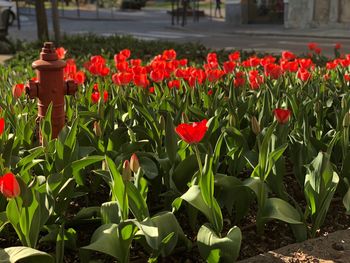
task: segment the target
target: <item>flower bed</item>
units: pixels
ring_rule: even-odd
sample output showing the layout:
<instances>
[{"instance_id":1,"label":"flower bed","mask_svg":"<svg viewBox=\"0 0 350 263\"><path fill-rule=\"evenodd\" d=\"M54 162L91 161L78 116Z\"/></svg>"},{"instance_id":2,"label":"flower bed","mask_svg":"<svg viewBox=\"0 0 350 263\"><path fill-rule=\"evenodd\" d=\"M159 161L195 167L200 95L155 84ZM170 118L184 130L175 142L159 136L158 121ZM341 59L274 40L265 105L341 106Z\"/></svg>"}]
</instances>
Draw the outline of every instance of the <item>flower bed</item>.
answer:
<instances>
[{"instance_id":1,"label":"flower bed","mask_svg":"<svg viewBox=\"0 0 350 263\"><path fill-rule=\"evenodd\" d=\"M232 52L221 62L216 53L209 53L203 63L194 63L185 58L179 59L175 50L168 49L148 60L141 60L128 49L122 49L112 57L96 55L87 58L74 58L63 48L56 49L58 56L67 61L63 77L74 80L79 85L76 97L66 97L65 104L67 124L56 139L52 138L51 119L52 107L48 108L46 115L38 126L36 122L36 101L25 96L25 78L36 82L36 75L29 65L25 67L12 64L1 69L2 81L5 92L1 93L0 144L0 172L5 175L0 178L0 235L12 237L3 244L10 247L0 250L0 256L23 258L36 257L35 262L48 261L67 262L73 258L86 262L94 258L124 262L136 260L154 262L161 257L183 261L187 257L194 261L233 262L239 257L242 240L247 229L254 229L255 236L268 236L272 222L281 221L277 229L289 228L290 242L317 236L324 223L331 203L342 203L344 219L350 210L349 171L349 157L350 96L348 91L350 56L339 54L340 46L335 47L336 58L326 61L316 44L311 44L309 56L300 58L285 50L279 59L271 55L242 58L240 52ZM38 129L43 142L42 147L38 141Z\"/></svg>"}]
</instances>

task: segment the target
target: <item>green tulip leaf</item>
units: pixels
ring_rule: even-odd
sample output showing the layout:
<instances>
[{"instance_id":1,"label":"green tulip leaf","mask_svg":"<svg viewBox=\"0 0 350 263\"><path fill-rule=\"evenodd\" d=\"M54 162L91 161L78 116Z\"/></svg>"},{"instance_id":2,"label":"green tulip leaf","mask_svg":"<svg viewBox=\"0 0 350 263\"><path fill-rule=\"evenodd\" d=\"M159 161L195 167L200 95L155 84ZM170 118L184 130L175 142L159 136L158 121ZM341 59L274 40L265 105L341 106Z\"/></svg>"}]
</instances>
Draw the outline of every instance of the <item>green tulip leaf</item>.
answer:
<instances>
[{"instance_id":1,"label":"green tulip leaf","mask_svg":"<svg viewBox=\"0 0 350 263\"><path fill-rule=\"evenodd\" d=\"M155 162L150 158L143 156L139 156L139 162L141 167L144 172L145 176L151 180L156 178L159 174L158 168Z\"/></svg>"},{"instance_id":2,"label":"green tulip leaf","mask_svg":"<svg viewBox=\"0 0 350 263\"><path fill-rule=\"evenodd\" d=\"M172 174L172 181L174 182L175 186L178 191L183 192L187 190L188 188L187 184L190 182L193 176L198 170L198 163L195 155L189 155L177 165Z\"/></svg>"},{"instance_id":3,"label":"green tulip leaf","mask_svg":"<svg viewBox=\"0 0 350 263\"><path fill-rule=\"evenodd\" d=\"M277 198L268 198L266 201L265 206L263 212L262 219L268 220L269 219L276 219L287 223L294 224L302 224L301 220L300 215L296 209L291 205L285 201L281 199Z\"/></svg>"},{"instance_id":4,"label":"green tulip leaf","mask_svg":"<svg viewBox=\"0 0 350 263\"><path fill-rule=\"evenodd\" d=\"M32 248L26 247L22 247L18 246L20 247L11 247L3 249L0 249L0 263L15 263L19 262L24 263L49 263L54 262L54 260L52 256L46 253Z\"/></svg>"},{"instance_id":5,"label":"green tulip leaf","mask_svg":"<svg viewBox=\"0 0 350 263\"><path fill-rule=\"evenodd\" d=\"M242 235L240 229L236 227L231 228L227 234L227 236L222 238L218 237L214 231L210 228L208 224L204 224L199 230L197 237L198 248L201 255L207 262L212 263L221 262L225 262L230 263L235 262L239 254L242 239Z\"/></svg>"},{"instance_id":6,"label":"green tulip leaf","mask_svg":"<svg viewBox=\"0 0 350 263\"><path fill-rule=\"evenodd\" d=\"M173 163L175 162L177 153L177 136L175 132L175 128L170 113L168 112L166 116L165 135L165 147L170 161Z\"/></svg>"},{"instance_id":7,"label":"green tulip leaf","mask_svg":"<svg viewBox=\"0 0 350 263\"><path fill-rule=\"evenodd\" d=\"M346 208L346 212L349 216L350 212L350 188L349 188L343 198L343 202L344 206Z\"/></svg>"},{"instance_id":8,"label":"green tulip leaf","mask_svg":"<svg viewBox=\"0 0 350 263\"><path fill-rule=\"evenodd\" d=\"M129 262L129 254L131 243L137 230L137 228L132 221L124 221L118 225L116 224L107 224L103 225L96 230L91 239L91 243L87 246L81 248L87 250L91 250L100 252L111 256L115 258L120 262L125 263Z\"/></svg>"},{"instance_id":9,"label":"green tulip leaf","mask_svg":"<svg viewBox=\"0 0 350 263\"><path fill-rule=\"evenodd\" d=\"M136 223L140 229L139 234L142 234L145 238L149 246L153 249L155 254L159 254L164 257L171 254L171 253L176 246L179 240L182 240L188 247L188 241L184 234L182 229L173 213L169 212L162 212L157 214L151 218L149 218L140 223Z\"/></svg>"}]
</instances>

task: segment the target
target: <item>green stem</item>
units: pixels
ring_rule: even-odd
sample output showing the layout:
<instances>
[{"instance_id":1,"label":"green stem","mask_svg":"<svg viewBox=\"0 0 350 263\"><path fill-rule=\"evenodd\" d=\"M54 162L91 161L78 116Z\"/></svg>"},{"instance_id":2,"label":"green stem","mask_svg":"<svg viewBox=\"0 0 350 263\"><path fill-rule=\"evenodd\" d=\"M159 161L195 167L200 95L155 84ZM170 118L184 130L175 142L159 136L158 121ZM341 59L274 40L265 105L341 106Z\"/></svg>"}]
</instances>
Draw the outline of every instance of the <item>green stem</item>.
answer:
<instances>
[{"instance_id":1,"label":"green stem","mask_svg":"<svg viewBox=\"0 0 350 263\"><path fill-rule=\"evenodd\" d=\"M199 168L199 176L198 181L199 181L202 175L203 167L201 159L199 150L197 145L195 144L193 144L192 147L196 155Z\"/></svg>"},{"instance_id":2,"label":"green stem","mask_svg":"<svg viewBox=\"0 0 350 263\"><path fill-rule=\"evenodd\" d=\"M128 219L128 208L126 206L126 202L127 194L126 183L128 182L124 182L124 186L123 201L123 206L122 217L123 221Z\"/></svg>"}]
</instances>

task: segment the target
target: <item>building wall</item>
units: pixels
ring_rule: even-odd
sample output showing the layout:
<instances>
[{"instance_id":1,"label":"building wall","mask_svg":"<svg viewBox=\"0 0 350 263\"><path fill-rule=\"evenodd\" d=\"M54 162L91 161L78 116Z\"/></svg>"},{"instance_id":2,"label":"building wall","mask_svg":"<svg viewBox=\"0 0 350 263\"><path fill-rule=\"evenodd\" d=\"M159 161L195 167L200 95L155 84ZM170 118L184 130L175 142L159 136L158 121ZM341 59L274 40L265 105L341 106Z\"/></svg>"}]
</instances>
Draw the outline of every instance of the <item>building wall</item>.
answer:
<instances>
[{"instance_id":1,"label":"building wall","mask_svg":"<svg viewBox=\"0 0 350 263\"><path fill-rule=\"evenodd\" d=\"M312 23L313 18L313 14L314 4L313 0L290 0L284 5L288 4L288 8L285 8L285 15L288 19L285 19L285 27L290 28L303 28L310 27Z\"/></svg>"},{"instance_id":2,"label":"building wall","mask_svg":"<svg viewBox=\"0 0 350 263\"><path fill-rule=\"evenodd\" d=\"M314 0L314 22L317 24L321 24L326 23L329 21L330 11L330 1L328 0Z\"/></svg>"},{"instance_id":3,"label":"building wall","mask_svg":"<svg viewBox=\"0 0 350 263\"><path fill-rule=\"evenodd\" d=\"M350 1L348 0L341 0L339 6L340 6L339 11L339 22L342 23L350 23Z\"/></svg>"},{"instance_id":4,"label":"building wall","mask_svg":"<svg viewBox=\"0 0 350 263\"><path fill-rule=\"evenodd\" d=\"M328 26L339 27L350 26L350 0L290 0L287 8L288 10L285 21L285 27L290 28L318 27L328 25Z\"/></svg>"},{"instance_id":5,"label":"building wall","mask_svg":"<svg viewBox=\"0 0 350 263\"><path fill-rule=\"evenodd\" d=\"M326 25L330 25L336 27L346 27L350 26L350 0L284 0L284 24L286 28L303 28L318 27ZM248 0L226 0L226 21L233 24L243 24L248 23Z\"/></svg>"}]
</instances>

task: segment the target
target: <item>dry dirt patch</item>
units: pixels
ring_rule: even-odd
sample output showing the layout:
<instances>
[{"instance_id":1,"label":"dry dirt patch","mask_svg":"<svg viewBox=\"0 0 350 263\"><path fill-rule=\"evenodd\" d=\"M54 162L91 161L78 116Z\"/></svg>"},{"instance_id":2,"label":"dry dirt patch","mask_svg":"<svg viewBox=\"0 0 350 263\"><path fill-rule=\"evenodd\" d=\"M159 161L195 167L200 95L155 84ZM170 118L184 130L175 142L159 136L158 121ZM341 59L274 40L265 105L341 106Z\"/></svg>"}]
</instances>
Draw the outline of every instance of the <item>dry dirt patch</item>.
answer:
<instances>
[{"instance_id":1,"label":"dry dirt patch","mask_svg":"<svg viewBox=\"0 0 350 263\"><path fill-rule=\"evenodd\" d=\"M289 245L276 250L265 253L245 260L239 261L239 263L304 263L350 263L350 229L338 231L319 238L308 240L304 242Z\"/></svg>"}]
</instances>

